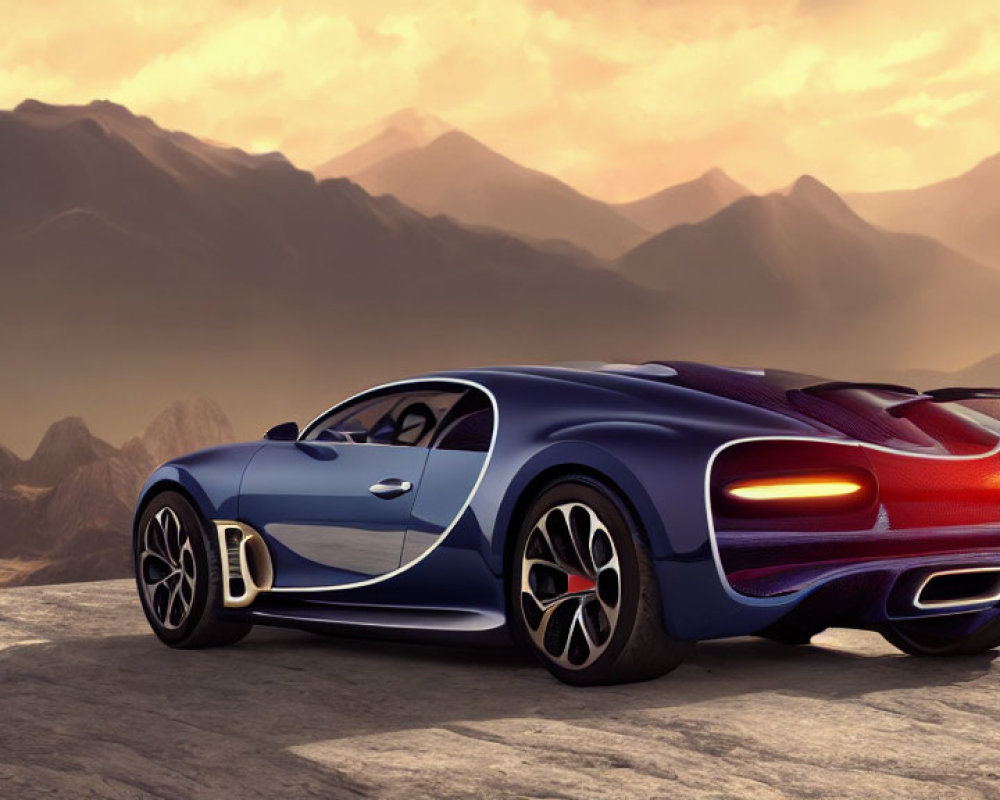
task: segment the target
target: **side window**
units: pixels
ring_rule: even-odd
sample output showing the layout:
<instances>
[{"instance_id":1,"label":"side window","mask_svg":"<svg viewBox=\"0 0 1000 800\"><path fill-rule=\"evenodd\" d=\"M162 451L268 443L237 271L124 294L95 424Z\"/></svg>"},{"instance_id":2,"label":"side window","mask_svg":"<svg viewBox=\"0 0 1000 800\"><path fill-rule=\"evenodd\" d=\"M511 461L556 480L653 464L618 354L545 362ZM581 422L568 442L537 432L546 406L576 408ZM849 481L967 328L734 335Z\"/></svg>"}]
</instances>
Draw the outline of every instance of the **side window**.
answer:
<instances>
[{"instance_id":1,"label":"side window","mask_svg":"<svg viewBox=\"0 0 1000 800\"><path fill-rule=\"evenodd\" d=\"M307 432L303 438L307 441L325 441L377 445L408 446L429 446L442 422L465 393L464 389L453 385L415 384L407 387L380 390L352 401L347 405L337 408Z\"/></svg>"},{"instance_id":2,"label":"side window","mask_svg":"<svg viewBox=\"0 0 1000 800\"><path fill-rule=\"evenodd\" d=\"M455 405L447 420L443 420L436 445L437 450L455 450L475 452L488 452L492 438L494 423L493 407L488 397L478 389L472 389Z\"/></svg>"}]
</instances>

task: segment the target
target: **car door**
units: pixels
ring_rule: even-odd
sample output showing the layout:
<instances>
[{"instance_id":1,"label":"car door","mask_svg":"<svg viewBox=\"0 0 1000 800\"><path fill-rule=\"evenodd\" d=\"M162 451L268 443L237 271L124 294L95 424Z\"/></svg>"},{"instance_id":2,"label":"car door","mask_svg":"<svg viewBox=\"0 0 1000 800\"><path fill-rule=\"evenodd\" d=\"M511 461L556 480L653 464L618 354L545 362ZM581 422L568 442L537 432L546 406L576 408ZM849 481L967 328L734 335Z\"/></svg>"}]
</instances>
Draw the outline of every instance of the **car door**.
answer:
<instances>
[{"instance_id":1,"label":"car door","mask_svg":"<svg viewBox=\"0 0 1000 800\"><path fill-rule=\"evenodd\" d=\"M377 392L344 404L310 426L297 442L268 442L249 463L241 485L239 516L265 536L275 567L275 587L341 586L377 578L398 568L413 504L429 453L428 445L440 415L445 413L433 392L415 388Z\"/></svg>"},{"instance_id":2,"label":"car door","mask_svg":"<svg viewBox=\"0 0 1000 800\"><path fill-rule=\"evenodd\" d=\"M491 400L480 390L470 388L442 422L426 461L421 482L411 513L410 523L405 537L401 565L406 566L421 559L442 542L467 507L489 459L496 422Z\"/></svg>"}]
</instances>

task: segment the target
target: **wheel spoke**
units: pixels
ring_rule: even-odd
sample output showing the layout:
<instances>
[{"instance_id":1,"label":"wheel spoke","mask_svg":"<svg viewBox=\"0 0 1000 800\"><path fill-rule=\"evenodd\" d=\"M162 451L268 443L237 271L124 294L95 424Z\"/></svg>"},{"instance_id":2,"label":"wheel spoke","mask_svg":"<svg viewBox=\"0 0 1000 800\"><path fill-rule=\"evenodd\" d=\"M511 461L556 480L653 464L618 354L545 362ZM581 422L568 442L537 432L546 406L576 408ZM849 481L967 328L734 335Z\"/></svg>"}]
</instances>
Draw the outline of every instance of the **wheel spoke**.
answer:
<instances>
[{"instance_id":1,"label":"wheel spoke","mask_svg":"<svg viewBox=\"0 0 1000 800\"><path fill-rule=\"evenodd\" d=\"M565 518L569 533L569 537L575 552L579 564L584 574L590 577L594 577L595 571L593 560L589 553L589 546L592 539L595 521L599 523L593 511L588 507L581 504L559 506L561 512ZM583 549L580 547L585 541L586 545ZM585 527L586 531L581 531L581 526Z\"/></svg>"},{"instance_id":2,"label":"wheel spoke","mask_svg":"<svg viewBox=\"0 0 1000 800\"><path fill-rule=\"evenodd\" d=\"M553 557L555 566L562 571L568 574L574 572L574 566L570 564L563 558L550 533L547 525L548 515L544 515L538 522L536 526L535 531L539 533Z\"/></svg>"}]
</instances>

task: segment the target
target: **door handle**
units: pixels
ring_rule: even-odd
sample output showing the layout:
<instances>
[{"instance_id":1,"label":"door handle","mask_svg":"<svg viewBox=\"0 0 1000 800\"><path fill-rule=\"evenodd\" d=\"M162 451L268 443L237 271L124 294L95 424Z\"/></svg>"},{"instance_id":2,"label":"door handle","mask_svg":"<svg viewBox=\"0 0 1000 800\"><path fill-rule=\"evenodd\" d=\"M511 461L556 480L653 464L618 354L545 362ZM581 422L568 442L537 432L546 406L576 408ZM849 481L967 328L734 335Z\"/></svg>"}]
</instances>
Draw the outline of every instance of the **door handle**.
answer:
<instances>
[{"instance_id":1,"label":"door handle","mask_svg":"<svg viewBox=\"0 0 1000 800\"><path fill-rule=\"evenodd\" d=\"M372 485L369 490L372 494L383 499L392 499L410 491L414 487L410 481L406 481L396 478L386 478Z\"/></svg>"}]
</instances>

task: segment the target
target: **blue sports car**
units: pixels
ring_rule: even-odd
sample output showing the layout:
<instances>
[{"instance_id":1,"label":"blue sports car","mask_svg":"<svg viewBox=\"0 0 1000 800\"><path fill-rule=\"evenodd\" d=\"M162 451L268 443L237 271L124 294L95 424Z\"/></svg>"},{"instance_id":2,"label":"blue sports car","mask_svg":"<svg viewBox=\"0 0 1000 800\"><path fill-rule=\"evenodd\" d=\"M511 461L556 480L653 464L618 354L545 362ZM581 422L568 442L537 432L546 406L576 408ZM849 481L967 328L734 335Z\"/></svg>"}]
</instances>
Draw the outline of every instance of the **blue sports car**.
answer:
<instances>
[{"instance_id":1,"label":"blue sports car","mask_svg":"<svg viewBox=\"0 0 1000 800\"><path fill-rule=\"evenodd\" d=\"M156 468L141 491L133 531L135 570L142 607L157 637L172 647L200 647L233 643L258 624L398 638L492 644L522 642L561 680L578 685L651 679L677 666L696 640L753 634L799 644L830 625L878 630L908 654L928 655L981 652L1000 643L1000 391L954 388L920 392L902 386L828 381L799 373L723 368L684 361L565 368L511 367L439 373L379 386L339 403L300 430L294 422L277 425L260 441L205 449Z\"/></svg>"}]
</instances>

